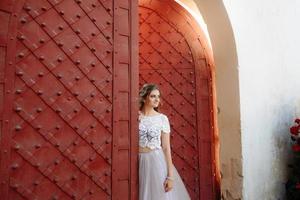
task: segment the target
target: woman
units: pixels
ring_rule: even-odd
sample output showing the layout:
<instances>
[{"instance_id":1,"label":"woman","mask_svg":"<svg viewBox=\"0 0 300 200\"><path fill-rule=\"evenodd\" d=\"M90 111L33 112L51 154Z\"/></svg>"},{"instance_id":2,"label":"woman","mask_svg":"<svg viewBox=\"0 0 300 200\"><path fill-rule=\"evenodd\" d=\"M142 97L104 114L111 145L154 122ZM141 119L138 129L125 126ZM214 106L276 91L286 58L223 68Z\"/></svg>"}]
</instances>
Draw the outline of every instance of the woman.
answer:
<instances>
[{"instance_id":1,"label":"woman","mask_svg":"<svg viewBox=\"0 0 300 200\"><path fill-rule=\"evenodd\" d=\"M140 91L139 96L140 100L139 101L140 105L139 110L139 200L183 200L190 199L189 195L176 169L173 165L171 156L170 139L170 127L168 117L163 114L158 112L158 108L160 103L160 91L157 85L153 84L145 84Z\"/></svg>"}]
</instances>

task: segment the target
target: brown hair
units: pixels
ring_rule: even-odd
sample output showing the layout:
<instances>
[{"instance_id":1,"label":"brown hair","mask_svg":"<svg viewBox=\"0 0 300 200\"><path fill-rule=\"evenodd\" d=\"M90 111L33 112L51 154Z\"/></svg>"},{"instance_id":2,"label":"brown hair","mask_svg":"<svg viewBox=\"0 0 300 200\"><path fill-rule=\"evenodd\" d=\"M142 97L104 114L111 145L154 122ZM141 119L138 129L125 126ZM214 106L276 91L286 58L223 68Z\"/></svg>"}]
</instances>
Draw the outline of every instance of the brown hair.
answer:
<instances>
[{"instance_id":1,"label":"brown hair","mask_svg":"<svg viewBox=\"0 0 300 200\"><path fill-rule=\"evenodd\" d=\"M140 89L139 94L139 110L143 110L142 109L145 103L145 101L148 95L154 90L158 90L160 92L160 96L161 96L161 92L159 88L156 84L151 84L152 83L148 84L144 84L142 88ZM159 111L159 109L160 105L159 103L158 107L157 107L153 109L157 111L158 113Z\"/></svg>"}]
</instances>

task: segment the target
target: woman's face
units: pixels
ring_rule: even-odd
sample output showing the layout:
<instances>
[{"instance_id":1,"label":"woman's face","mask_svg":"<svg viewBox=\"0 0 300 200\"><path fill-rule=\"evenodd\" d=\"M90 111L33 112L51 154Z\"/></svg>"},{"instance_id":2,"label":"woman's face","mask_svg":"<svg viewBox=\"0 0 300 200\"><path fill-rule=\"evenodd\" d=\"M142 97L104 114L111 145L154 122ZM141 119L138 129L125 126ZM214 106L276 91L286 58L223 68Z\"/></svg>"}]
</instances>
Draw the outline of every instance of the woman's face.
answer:
<instances>
[{"instance_id":1,"label":"woman's face","mask_svg":"<svg viewBox=\"0 0 300 200\"><path fill-rule=\"evenodd\" d=\"M160 94L159 90L155 90L157 89L154 90L153 89L147 97L145 103L148 106L154 107L152 108L158 107L160 100Z\"/></svg>"}]
</instances>

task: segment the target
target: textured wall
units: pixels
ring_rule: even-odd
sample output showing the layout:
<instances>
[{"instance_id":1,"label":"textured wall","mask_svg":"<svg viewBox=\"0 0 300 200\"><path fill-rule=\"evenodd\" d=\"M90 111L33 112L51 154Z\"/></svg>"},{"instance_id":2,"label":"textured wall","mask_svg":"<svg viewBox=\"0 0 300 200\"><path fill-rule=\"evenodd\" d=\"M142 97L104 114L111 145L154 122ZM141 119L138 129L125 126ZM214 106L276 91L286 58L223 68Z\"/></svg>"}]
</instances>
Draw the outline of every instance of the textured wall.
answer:
<instances>
[{"instance_id":1,"label":"textured wall","mask_svg":"<svg viewBox=\"0 0 300 200\"><path fill-rule=\"evenodd\" d=\"M241 114L242 140L244 188L243 195L245 200L260 199L284 199L284 184L286 180L287 172L287 161L289 153L289 140L287 132L288 128L292 121L293 117L300 114L300 101L299 92L300 84L299 77L300 67L299 69L300 58L298 54L300 28L296 26L297 22L300 17L300 1L292 0L288 3L281 1L268 0L262 1L257 0L249 1L234 1L224 0L234 32L236 42L239 66L240 90Z\"/></svg>"}]
</instances>

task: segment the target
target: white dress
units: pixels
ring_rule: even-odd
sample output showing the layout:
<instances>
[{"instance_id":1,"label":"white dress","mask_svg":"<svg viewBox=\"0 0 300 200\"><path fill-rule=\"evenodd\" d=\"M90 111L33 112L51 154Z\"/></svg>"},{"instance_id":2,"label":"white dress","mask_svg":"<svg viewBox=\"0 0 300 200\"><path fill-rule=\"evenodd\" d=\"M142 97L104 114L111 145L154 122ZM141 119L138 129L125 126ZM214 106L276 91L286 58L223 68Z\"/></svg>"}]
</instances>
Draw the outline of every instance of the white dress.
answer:
<instances>
[{"instance_id":1,"label":"white dress","mask_svg":"<svg viewBox=\"0 0 300 200\"><path fill-rule=\"evenodd\" d=\"M139 122L139 146L143 147L147 147L154 150L146 153L139 153L139 200L189 200L190 198L188 193L182 180L175 167L173 169L174 179L173 188L169 192L165 192L164 187L164 182L167 176L167 165L165 157L161 147L161 134L170 134L170 128L169 121L166 115L161 113L156 115L150 116L145 116L140 113Z\"/></svg>"}]
</instances>

